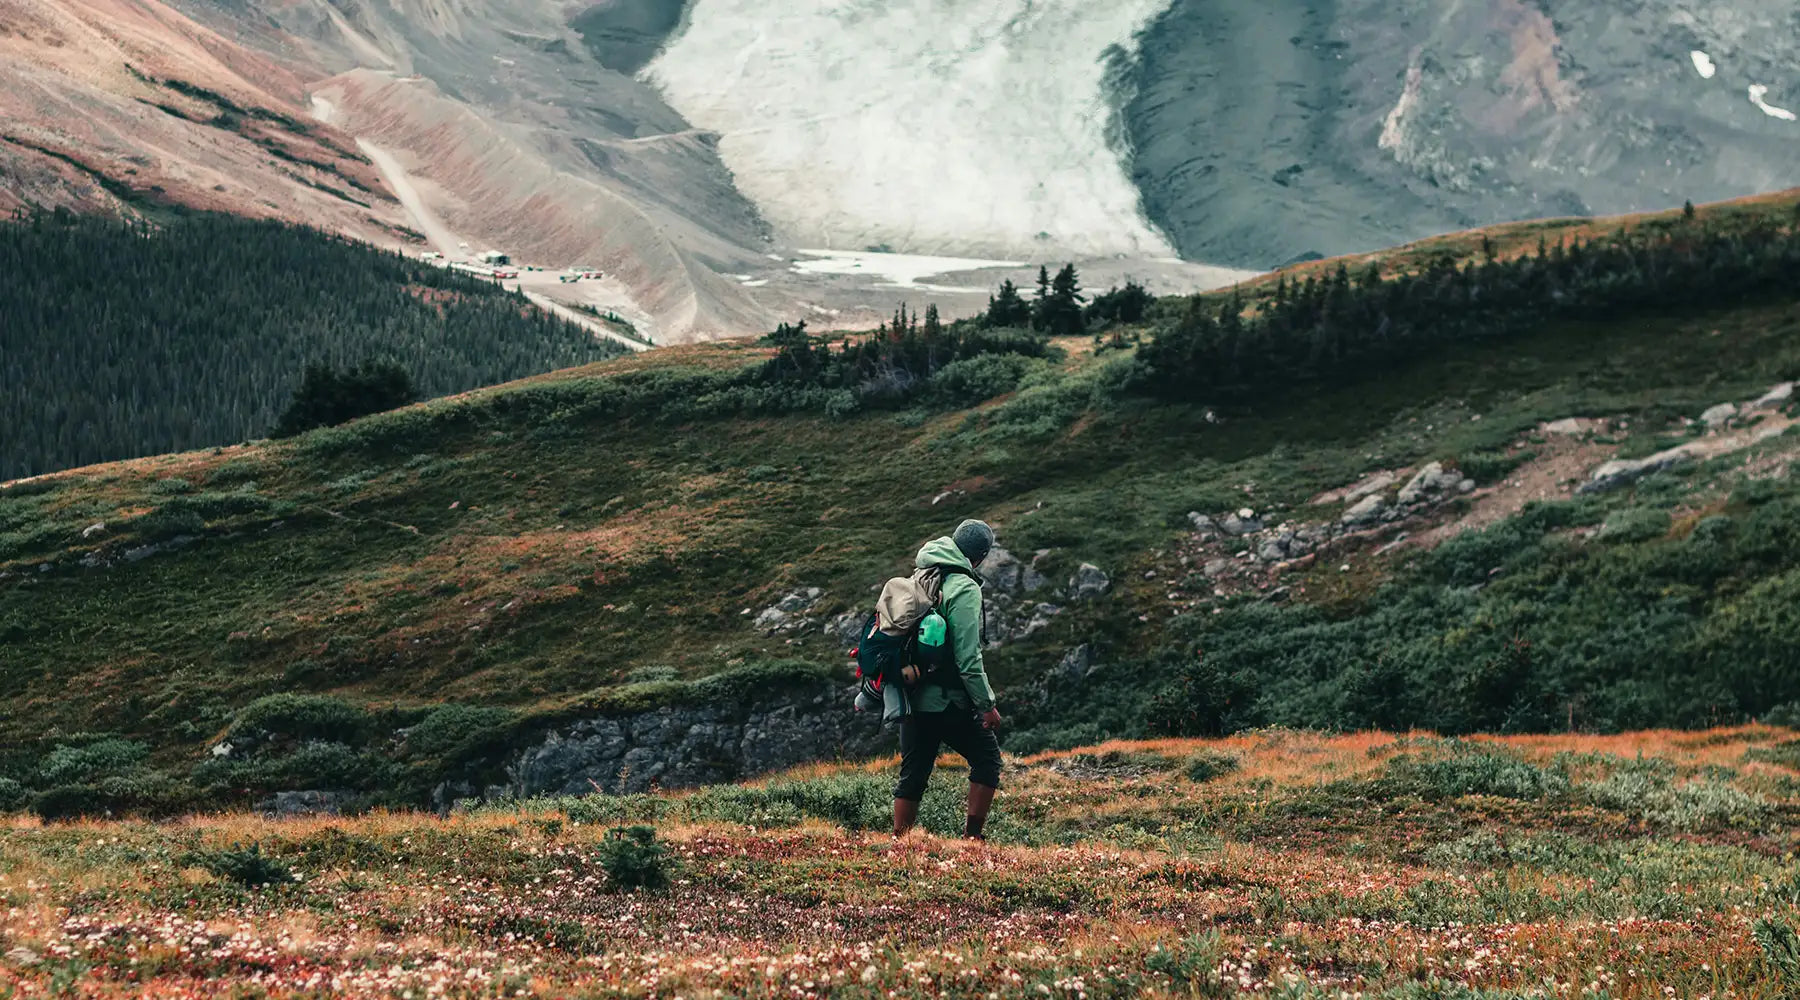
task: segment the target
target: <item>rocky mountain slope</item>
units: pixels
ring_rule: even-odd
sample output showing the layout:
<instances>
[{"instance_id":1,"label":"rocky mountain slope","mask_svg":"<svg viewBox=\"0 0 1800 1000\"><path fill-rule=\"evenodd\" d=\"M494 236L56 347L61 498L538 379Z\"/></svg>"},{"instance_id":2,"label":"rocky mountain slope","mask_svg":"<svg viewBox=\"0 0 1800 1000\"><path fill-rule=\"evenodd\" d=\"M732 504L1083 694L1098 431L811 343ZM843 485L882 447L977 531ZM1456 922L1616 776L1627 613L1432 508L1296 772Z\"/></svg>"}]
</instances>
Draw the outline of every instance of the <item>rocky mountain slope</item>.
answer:
<instances>
[{"instance_id":1,"label":"rocky mountain slope","mask_svg":"<svg viewBox=\"0 0 1800 1000\"><path fill-rule=\"evenodd\" d=\"M1223 3L1176 0L1144 34L1125 117L1146 209L1186 256L1237 264L1274 263L1310 253L1330 255L1507 218L1630 212L1780 188L1796 183L1791 152L1800 127L1786 109L1800 109L1800 82L1793 76L1800 12L1783 0L1745 0L1709 5L1660 0L1621 7L1573 2L1332 3L1292 0Z\"/></svg>"},{"instance_id":2,"label":"rocky mountain slope","mask_svg":"<svg viewBox=\"0 0 1800 1000\"><path fill-rule=\"evenodd\" d=\"M886 737L847 710L846 640L881 580L904 568L917 545L971 515L997 524L1003 549L988 566L989 656L1017 751L1152 731L1207 733L1263 724L1522 729L1687 725L1796 711L1789 622L1800 509L1791 383L1800 376L1800 313L1786 292L1687 313L1559 319L1428 351L1372 377L1229 405L1149 399L1129 391L1133 341L1161 336L1195 310L1227 310L1231 297L1160 302L1147 323L1102 339L1061 338L1045 351L975 355L896 402L747 381L776 351L751 341L671 348L416 406L296 438L84 469L0 486L0 743L0 775L28 790L147 810L302 791L334 801L449 802L599 786L613 791L724 780L809 759L866 753ZM1384 267L1520 252L1581 228L1526 224L1385 253ZM1795 194L1618 224L1681 233L1697 226L1792 226ZM1314 265L1240 291L1268 297ZM52 753L111 763L45 771Z\"/></svg>"},{"instance_id":3,"label":"rocky mountain slope","mask_svg":"<svg viewBox=\"0 0 1800 1000\"><path fill-rule=\"evenodd\" d=\"M969 316L1002 277L1029 280L1038 263L1078 260L1088 272L1135 276L1169 295L1218 286L1237 277L1201 263L1260 270L1305 255L1367 250L1440 231L1510 218L1629 211L1777 189L1792 183L1794 12L1779 0L1746 0L1704 10L1665 0L1616 11L1569 3L1423 4L1145 0L1109 5L1009 2L950 9L922 0L873 5L801 2L774 8L731 0L602 0L578 3L411 0L380 6L302 2L234 5L195 0L10 0L0 11L0 69L8 78L0 203L115 208L120 197L307 220L412 249L506 249L528 265L601 268L608 280L539 292L626 316L660 344L751 332L802 316L847 328L872 323L902 300ZM873 250L918 256L848 257Z\"/></svg>"},{"instance_id":4,"label":"rocky mountain slope","mask_svg":"<svg viewBox=\"0 0 1800 1000\"><path fill-rule=\"evenodd\" d=\"M254 217L301 218L371 240L390 242L405 236L405 216L351 137L304 114L306 72L284 58L242 47L158 0L9 0L0 6L0 212L28 206L110 212L176 206L221 210Z\"/></svg>"}]
</instances>

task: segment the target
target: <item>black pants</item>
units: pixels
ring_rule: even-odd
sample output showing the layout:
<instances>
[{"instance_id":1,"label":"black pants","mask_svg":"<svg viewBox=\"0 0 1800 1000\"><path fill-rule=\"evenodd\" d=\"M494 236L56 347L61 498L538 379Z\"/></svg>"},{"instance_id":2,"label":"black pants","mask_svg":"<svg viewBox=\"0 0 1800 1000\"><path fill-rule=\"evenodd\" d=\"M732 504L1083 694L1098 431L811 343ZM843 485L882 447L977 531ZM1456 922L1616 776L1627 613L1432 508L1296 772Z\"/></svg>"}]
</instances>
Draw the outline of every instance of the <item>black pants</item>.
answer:
<instances>
[{"instance_id":1,"label":"black pants","mask_svg":"<svg viewBox=\"0 0 1800 1000\"><path fill-rule=\"evenodd\" d=\"M970 782L998 788L1001 768L1000 750L995 733L982 727L970 710L953 708L937 713L916 713L901 723L900 740L902 756L899 779L894 790L894 798L915 801L922 798L941 746L947 744L968 762L970 769Z\"/></svg>"}]
</instances>

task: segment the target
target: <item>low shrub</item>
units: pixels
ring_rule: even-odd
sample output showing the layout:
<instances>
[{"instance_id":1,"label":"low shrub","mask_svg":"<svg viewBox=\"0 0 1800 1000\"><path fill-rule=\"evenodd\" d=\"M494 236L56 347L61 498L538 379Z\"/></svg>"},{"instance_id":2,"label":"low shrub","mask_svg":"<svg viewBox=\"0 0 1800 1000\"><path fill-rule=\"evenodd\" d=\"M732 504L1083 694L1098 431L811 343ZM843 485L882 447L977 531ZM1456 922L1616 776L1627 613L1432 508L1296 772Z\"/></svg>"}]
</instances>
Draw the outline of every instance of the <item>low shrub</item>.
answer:
<instances>
[{"instance_id":1,"label":"low shrub","mask_svg":"<svg viewBox=\"0 0 1800 1000\"><path fill-rule=\"evenodd\" d=\"M148 754L148 746L137 742L109 737L83 746L58 745L38 763L38 780L41 787L81 783L107 776L125 773L137 768Z\"/></svg>"},{"instance_id":2,"label":"low shrub","mask_svg":"<svg viewBox=\"0 0 1800 1000\"><path fill-rule=\"evenodd\" d=\"M15 811L23 807L28 802L30 795L21 783L14 779L0 776L0 812L8 812Z\"/></svg>"},{"instance_id":3,"label":"low shrub","mask_svg":"<svg viewBox=\"0 0 1800 1000\"><path fill-rule=\"evenodd\" d=\"M1225 983L1222 963L1227 954L1227 943L1219 931L1212 930L1187 937L1167 948L1158 946L1146 960L1147 970L1166 976L1187 995L1199 997L1225 997L1232 992Z\"/></svg>"},{"instance_id":4,"label":"low shrub","mask_svg":"<svg viewBox=\"0 0 1800 1000\"><path fill-rule=\"evenodd\" d=\"M449 704L435 709L417 724L405 730L403 752L409 758L430 760L445 764L462 762L502 747L513 729L517 716L510 710L498 707Z\"/></svg>"},{"instance_id":5,"label":"low shrub","mask_svg":"<svg viewBox=\"0 0 1800 1000\"><path fill-rule=\"evenodd\" d=\"M1206 782L1235 772L1241 768L1241 759L1234 754L1213 749L1203 749L1189 756L1184 763L1184 770L1188 778L1196 782Z\"/></svg>"},{"instance_id":6,"label":"low shrub","mask_svg":"<svg viewBox=\"0 0 1800 1000\"><path fill-rule=\"evenodd\" d=\"M1800 770L1800 739L1794 739L1764 747L1749 747L1744 755L1745 762L1758 762L1774 764L1796 770Z\"/></svg>"},{"instance_id":7,"label":"low shrub","mask_svg":"<svg viewBox=\"0 0 1800 1000\"><path fill-rule=\"evenodd\" d=\"M1503 479L1521 466L1535 459L1538 455L1534 450L1517 451L1476 451L1459 456L1456 461L1457 468L1464 476L1482 484L1492 483Z\"/></svg>"},{"instance_id":8,"label":"low shrub","mask_svg":"<svg viewBox=\"0 0 1800 1000\"><path fill-rule=\"evenodd\" d=\"M657 840L654 828L643 825L611 829L599 846L599 861L614 888L658 890L667 886L673 864L665 846Z\"/></svg>"},{"instance_id":9,"label":"low shrub","mask_svg":"<svg viewBox=\"0 0 1800 1000\"><path fill-rule=\"evenodd\" d=\"M1453 742L1450 755L1434 759L1411 754L1400 756L1389 762L1382 780L1390 793L1411 794L1429 800L1453 799L1469 795L1487 795L1522 800L1537 800L1566 794L1570 786L1567 774L1561 770L1541 768L1510 754L1482 749Z\"/></svg>"},{"instance_id":10,"label":"low shrub","mask_svg":"<svg viewBox=\"0 0 1800 1000\"><path fill-rule=\"evenodd\" d=\"M1597 537L1615 543L1635 543L1648 541L1668 535L1671 525L1671 515L1665 510L1643 508L1631 508L1615 512L1606 518Z\"/></svg>"},{"instance_id":11,"label":"low shrub","mask_svg":"<svg viewBox=\"0 0 1800 1000\"><path fill-rule=\"evenodd\" d=\"M46 821L68 820L90 817L102 817L110 815L113 810L113 802L96 785L60 785L39 792L31 799L30 810Z\"/></svg>"},{"instance_id":12,"label":"low shrub","mask_svg":"<svg viewBox=\"0 0 1800 1000\"><path fill-rule=\"evenodd\" d=\"M301 881L286 864L261 852L260 845L254 843L246 848L236 844L225 850L200 852L190 857L190 863L214 874L249 888L295 884Z\"/></svg>"},{"instance_id":13,"label":"low shrub","mask_svg":"<svg viewBox=\"0 0 1800 1000\"><path fill-rule=\"evenodd\" d=\"M989 354L955 361L938 370L928 381L933 395L947 403L962 405L978 403L1015 390L1032 361L1019 355L993 355Z\"/></svg>"},{"instance_id":14,"label":"low shrub","mask_svg":"<svg viewBox=\"0 0 1800 1000\"><path fill-rule=\"evenodd\" d=\"M302 740L313 739L350 743L359 742L366 732L371 720L365 710L328 695L281 693L259 698L238 712L230 727L231 733L265 737L285 737Z\"/></svg>"},{"instance_id":15,"label":"low shrub","mask_svg":"<svg viewBox=\"0 0 1800 1000\"><path fill-rule=\"evenodd\" d=\"M1581 791L1591 803L1655 825L1683 831L1731 828L1760 829L1773 812L1771 804L1761 797L1745 792L1715 775L1676 785L1674 768L1663 760L1630 761L1602 780L1583 786Z\"/></svg>"}]
</instances>

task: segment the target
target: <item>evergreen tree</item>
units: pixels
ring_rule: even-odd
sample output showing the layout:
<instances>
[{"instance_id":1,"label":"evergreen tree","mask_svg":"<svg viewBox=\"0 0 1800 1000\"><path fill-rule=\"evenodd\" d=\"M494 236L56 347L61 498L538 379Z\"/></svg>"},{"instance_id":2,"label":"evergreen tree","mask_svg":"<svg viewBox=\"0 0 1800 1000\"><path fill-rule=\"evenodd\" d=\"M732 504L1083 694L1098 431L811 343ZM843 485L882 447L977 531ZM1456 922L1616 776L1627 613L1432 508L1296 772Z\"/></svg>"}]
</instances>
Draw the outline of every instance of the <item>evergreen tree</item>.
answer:
<instances>
[{"instance_id":1,"label":"evergreen tree","mask_svg":"<svg viewBox=\"0 0 1800 1000\"><path fill-rule=\"evenodd\" d=\"M1002 282L997 294L990 297L988 309L982 325L992 328L1025 328L1030 324L1032 312L1030 304L1023 299L1013 282L1007 280Z\"/></svg>"},{"instance_id":2,"label":"evergreen tree","mask_svg":"<svg viewBox=\"0 0 1800 1000\"><path fill-rule=\"evenodd\" d=\"M332 426L371 414L393 409L414 402L416 395L410 377L404 368L392 362L372 362L340 372L328 364L308 365L300 385L272 432L273 437L290 437L317 427Z\"/></svg>"},{"instance_id":3,"label":"evergreen tree","mask_svg":"<svg viewBox=\"0 0 1800 1000\"><path fill-rule=\"evenodd\" d=\"M1040 329L1053 336L1075 335L1084 332L1085 327L1077 272L1073 264L1066 264L1057 274L1051 284L1048 296L1042 300L1040 307Z\"/></svg>"}]
</instances>

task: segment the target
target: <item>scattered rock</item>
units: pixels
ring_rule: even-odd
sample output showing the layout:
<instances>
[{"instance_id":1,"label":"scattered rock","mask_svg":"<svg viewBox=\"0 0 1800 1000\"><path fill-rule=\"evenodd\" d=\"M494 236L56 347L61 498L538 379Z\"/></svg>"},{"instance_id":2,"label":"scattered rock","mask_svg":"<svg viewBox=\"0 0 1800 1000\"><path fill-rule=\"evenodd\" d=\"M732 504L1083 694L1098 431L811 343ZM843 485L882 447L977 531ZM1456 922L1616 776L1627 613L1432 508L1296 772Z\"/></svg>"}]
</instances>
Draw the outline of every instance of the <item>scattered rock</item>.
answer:
<instances>
[{"instance_id":1,"label":"scattered rock","mask_svg":"<svg viewBox=\"0 0 1800 1000\"><path fill-rule=\"evenodd\" d=\"M1206 515L1198 512L1188 512L1187 517L1195 532L1205 538L1216 536L1220 531L1220 527L1213 519Z\"/></svg>"},{"instance_id":2,"label":"scattered rock","mask_svg":"<svg viewBox=\"0 0 1800 1000\"><path fill-rule=\"evenodd\" d=\"M1033 593L1048 585L1050 581L1040 567L1051 554L1051 550L1045 549L1036 551L1032 563L1026 566L1021 575L1021 585L1024 593Z\"/></svg>"},{"instance_id":3,"label":"scattered rock","mask_svg":"<svg viewBox=\"0 0 1800 1000\"><path fill-rule=\"evenodd\" d=\"M1228 575L1232 569L1234 564L1232 560L1225 558L1217 558L1207 561L1203 568L1203 573L1209 578L1216 579Z\"/></svg>"},{"instance_id":4,"label":"scattered rock","mask_svg":"<svg viewBox=\"0 0 1800 1000\"><path fill-rule=\"evenodd\" d=\"M1784 382L1772 388L1762 396L1746 405L1745 411L1753 411L1779 409L1784 407L1794 399L1794 382Z\"/></svg>"},{"instance_id":5,"label":"scattered rock","mask_svg":"<svg viewBox=\"0 0 1800 1000\"><path fill-rule=\"evenodd\" d=\"M1629 484L1649 474L1666 469L1689 457L1690 453L1686 446L1679 446L1642 459L1615 459L1602 464L1591 473L1589 481L1576 490L1580 494L1589 494L1609 491Z\"/></svg>"},{"instance_id":6,"label":"scattered rock","mask_svg":"<svg viewBox=\"0 0 1800 1000\"><path fill-rule=\"evenodd\" d=\"M799 616L816 604L822 593L821 587L809 587L794 590L785 595L775 604L757 613L752 621L752 626L768 632L800 630L810 626L812 622Z\"/></svg>"},{"instance_id":7,"label":"scattered rock","mask_svg":"<svg viewBox=\"0 0 1800 1000\"><path fill-rule=\"evenodd\" d=\"M868 612L854 610L844 612L831 620L827 627L830 635L836 638L842 647L847 650L856 645L862 637L862 629L868 618Z\"/></svg>"},{"instance_id":8,"label":"scattered rock","mask_svg":"<svg viewBox=\"0 0 1800 1000\"><path fill-rule=\"evenodd\" d=\"M1403 506L1409 506L1432 499L1458 488L1463 479L1460 473L1447 471L1437 462L1430 462L1414 475L1398 494L1398 503Z\"/></svg>"},{"instance_id":9,"label":"scattered rock","mask_svg":"<svg viewBox=\"0 0 1800 1000\"><path fill-rule=\"evenodd\" d=\"M1543 424L1540 429L1543 433L1555 435L1570 436L1584 435L1589 432L1591 426L1590 422L1579 418L1571 417Z\"/></svg>"},{"instance_id":10,"label":"scattered rock","mask_svg":"<svg viewBox=\"0 0 1800 1000\"><path fill-rule=\"evenodd\" d=\"M343 793L324 790L279 791L257 804L257 810L265 815L277 818L287 818L317 815L339 815L344 799Z\"/></svg>"},{"instance_id":11,"label":"scattered rock","mask_svg":"<svg viewBox=\"0 0 1800 1000\"><path fill-rule=\"evenodd\" d=\"M978 570L988 587L1008 593L1016 593L1022 589L1023 579L1023 566L1018 558L1005 548L994 545Z\"/></svg>"},{"instance_id":12,"label":"scattered rock","mask_svg":"<svg viewBox=\"0 0 1800 1000\"><path fill-rule=\"evenodd\" d=\"M1071 650L1062 657L1056 669L1056 677L1067 682L1078 682L1086 677L1095 667L1091 645L1084 643Z\"/></svg>"},{"instance_id":13,"label":"scattered rock","mask_svg":"<svg viewBox=\"0 0 1800 1000\"><path fill-rule=\"evenodd\" d=\"M1105 594L1110 590L1110 577L1098 567L1090 563L1082 563L1068 583L1067 592L1071 600L1089 600Z\"/></svg>"},{"instance_id":14,"label":"scattered rock","mask_svg":"<svg viewBox=\"0 0 1800 1000\"><path fill-rule=\"evenodd\" d=\"M1370 495L1365 497L1344 513L1340 519L1341 523L1348 527L1355 527L1373 523L1380 520L1389 505L1381 495Z\"/></svg>"},{"instance_id":15,"label":"scattered rock","mask_svg":"<svg viewBox=\"0 0 1800 1000\"><path fill-rule=\"evenodd\" d=\"M1264 562L1279 562L1286 561L1289 557L1288 547L1277 537L1263 542L1257 552L1257 558Z\"/></svg>"},{"instance_id":16,"label":"scattered rock","mask_svg":"<svg viewBox=\"0 0 1800 1000\"><path fill-rule=\"evenodd\" d=\"M1246 509L1241 511L1229 513L1220 521L1220 526L1224 533L1231 536L1238 537L1256 533L1264 529L1263 523L1255 518L1254 512Z\"/></svg>"},{"instance_id":17,"label":"scattered rock","mask_svg":"<svg viewBox=\"0 0 1800 1000\"><path fill-rule=\"evenodd\" d=\"M105 532L106 526L104 522L96 522L83 529L81 533L81 538L86 539L90 539Z\"/></svg>"},{"instance_id":18,"label":"scattered rock","mask_svg":"<svg viewBox=\"0 0 1800 1000\"><path fill-rule=\"evenodd\" d=\"M1709 430L1716 430L1726 425L1738 412L1737 407L1730 403L1721 403L1703 412L1700 419L1705 423Z\"/></svg>"},{"instance_id":19,"label":"scattered rock","mask_svg":"<svg viewBox=\"0 0 1800 1000\"><path fill-rule=\"evenodd\" d=\"M1388 471L1380 471L1367 477L1343 492L1341 499L1344 503L1354 505L1371 496L1384 492L1398 481L1397 475Z\"/></svg>"}]
</instances>

